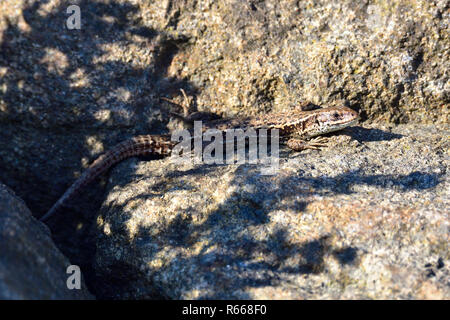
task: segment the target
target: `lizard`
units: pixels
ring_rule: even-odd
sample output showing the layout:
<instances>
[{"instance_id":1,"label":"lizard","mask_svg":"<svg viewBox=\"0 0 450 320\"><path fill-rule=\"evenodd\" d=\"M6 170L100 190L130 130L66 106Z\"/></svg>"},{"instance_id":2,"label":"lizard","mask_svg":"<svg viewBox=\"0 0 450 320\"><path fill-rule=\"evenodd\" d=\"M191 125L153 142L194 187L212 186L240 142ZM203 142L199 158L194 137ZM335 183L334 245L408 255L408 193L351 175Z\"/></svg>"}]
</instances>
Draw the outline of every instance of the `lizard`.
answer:
<instances>
[{"instance_id":1,"label":"lizard","mask_svg":"<svg viewBox=\"0 0 450 320\"><path fill-rule=\"evenodd\" d=\"M319 149L325 145L324 140L319 137L327 133L337 131L357 123L359 118L357 112L346 106L322 108L307 111L297 110L279 113L275 113L240 119L208 119L202 130L215 129L225 132L230 129L241 129L245 130L249 128L260 129L278 129L280 138L286 143L287 147L295 151L301 151L307 149ZM39 220L46 221L62 208L69 201L73 198L92 181L118 162L130 157L148 155L170 156L177 142L171 141L170 135L139 135L118 144L95 160L67 190L51 208ZM197 112L187 115L185 109L185 115L175 115L188 124L205 117L206 113Z\"/></svg>"}]
</instances>

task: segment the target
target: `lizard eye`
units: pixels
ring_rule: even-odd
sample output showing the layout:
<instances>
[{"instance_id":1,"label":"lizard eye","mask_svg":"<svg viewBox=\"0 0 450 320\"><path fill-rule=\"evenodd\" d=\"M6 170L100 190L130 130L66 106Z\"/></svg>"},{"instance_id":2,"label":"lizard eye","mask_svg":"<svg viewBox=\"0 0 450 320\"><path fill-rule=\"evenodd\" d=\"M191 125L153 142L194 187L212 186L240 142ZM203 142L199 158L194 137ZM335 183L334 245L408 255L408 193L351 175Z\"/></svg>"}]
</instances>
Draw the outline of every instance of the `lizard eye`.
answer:
<instances>
[{"instance_id":1,"label":"lizard eye","mask_svg":"<svg viewBox=\"0 0 450 320\"><path fill-rule=\"evenodd\" d=\"M337 113L333 113L335 114L333 115L335 119L338 119L339 118L339 114L336 112Z\"/></svg>"}]
</instances>

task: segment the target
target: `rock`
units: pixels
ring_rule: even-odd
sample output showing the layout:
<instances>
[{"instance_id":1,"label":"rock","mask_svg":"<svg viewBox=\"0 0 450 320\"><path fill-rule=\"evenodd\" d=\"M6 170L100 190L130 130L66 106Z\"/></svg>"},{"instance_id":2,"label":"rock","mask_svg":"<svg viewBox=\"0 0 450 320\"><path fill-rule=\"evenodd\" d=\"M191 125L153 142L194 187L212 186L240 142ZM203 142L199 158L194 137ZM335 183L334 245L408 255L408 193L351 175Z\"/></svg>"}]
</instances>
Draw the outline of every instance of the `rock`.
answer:
<instances>
[{"instance_id":1,"label":"rock","mask_svg":"<svg viewBox=\"0 0 450 320\"><path fill-rule=\"evenodd\" d=\"M0 250L1 254L0 263L0 299L91 299L93 298L82 281L80 290L69 290L66 283L70 274L65 273L71 263L58 249L52 241L49 230L46 226L32 217L31 213L22 200L15 195L6 185L0 184Z\"/></svg>"},{"instance_id":2,"label":"rock","mask_svg":"<svg viewBox=\"0 0 450 320\"><path fill-rule=\"evenodd\" d=\"M344 104L360 112L362 119L377 126L404 124L447 124L449 119L449 77L448 0L359 1L355 0L283 1L268 0L247 2L236 0L174 1L134 1L100 0L86 2L63 0L2 0L0 7L0 178L24 200L35 216L43 215L92 161L115 144L137 134L165 133L179 124L169 113L180 109L160 98L169 98L180 104L184 98L179 89L185 89L194 110L212 111L225 116L241 116L287 110L312 103L323 106ZM104 176L100 183L94 183L58 217L48 223L55 240L65 255L84 268L91 265L91 240L87 241L92 223L104 198ZM66 29L67 7L78 3L81 7L81 30ZM426 183L428 178L412 172L404 180L414 184Z\"/></svg>"},{"instance_id":3,"label":"rock","mask_svg":"<svg viewBox=\"0 0 450 320\"><path fill-rule=\"evenodd\" d=\"M340 135L330 137L328 150L297 153L282 153L279 170L275 175L263 176L258 165L194 165L190 163L175 163L169 159L141 163L135 159L122 162L111 174L108 195L97 221L99 225L95 263L97 275L111 285L100 294L106 297L124 298L217 299L444 299L450 298L449 279L449 182L448 161L446 153L449 148L446 127L401 125L391 128L377 125L349 128Z\"/></svg>"},{"instance_id":4,"label":"rock","mask_svg":"<svg viewBox=\"0 0 450 320\"><path fill-rule=\"evenodd\" d=\"M449 80L446 72L449 60L448 5L446 0L380 1L373 4L356 0L303 2L271 0L255 3L232 0L185 1L174 3L170 0L121 2L100 0L84 4L82 10L82 31L63 28L68 17L64 13L72 1L59 0L43 1L5 0L0 6L4 19L0 19L0 120L2 127L0 134L0 179L8 183L35 213L44 214L86 165L109 147L133 135L148 133L159 133L166 128L170 111L181 111L159 98L166 96L182 102L181 88L185 89L197 108L231 116L286 110L307 101L324 106L344 103L361 112L362 117L371 121L396 123L418 122L423 123L448 122ZM92 211L97 209L89 206L79 211Z\"/></svg>"}]
</instances>

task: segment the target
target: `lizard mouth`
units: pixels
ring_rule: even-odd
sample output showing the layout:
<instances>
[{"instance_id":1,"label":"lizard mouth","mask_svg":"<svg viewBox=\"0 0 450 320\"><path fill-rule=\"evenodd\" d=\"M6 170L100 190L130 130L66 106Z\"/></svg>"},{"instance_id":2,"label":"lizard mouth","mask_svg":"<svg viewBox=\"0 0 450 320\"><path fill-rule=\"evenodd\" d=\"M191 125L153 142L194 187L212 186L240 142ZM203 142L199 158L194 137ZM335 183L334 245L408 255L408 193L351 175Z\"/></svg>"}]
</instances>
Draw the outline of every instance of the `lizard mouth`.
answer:
<instances>
[{"instance_id":1,"label":"lizard mouth","mask_svg":"<svg viewBox=\"0 0 450 320\"><path fill-rule=\"evenodd\" d=\"M356 125L358 123L359 119L358 118L351 120L351 121L336 125L336 126L332 128L329 132L332 132L340 130L350 126Z\"/></svg>"},{"instance_id":2,"label":"lizard mouth","mask_svg":"<svg viewBox=\"0 0 450 320\"><path fill-rule=\"evenodd\" d=\"M355 118L357 119L350 120L350 121L338 124L334 124L334 125L317 132L316 132L310 135L312 136L317 136L323 134L325 134L341 130L347 127L355 125L359 122L359 118Z\"/></svg>"},{"instance_id":3,"label":"lizard mouth","mask_svg":"<svg viewBox=\"0 0 450 320\"><path fill-rule=\"evenodd\" d=\"M343 127L353 126L354 125L358 124L359 120L359 118L357 118L343 125Z\"/></svg>"}]
</instances>

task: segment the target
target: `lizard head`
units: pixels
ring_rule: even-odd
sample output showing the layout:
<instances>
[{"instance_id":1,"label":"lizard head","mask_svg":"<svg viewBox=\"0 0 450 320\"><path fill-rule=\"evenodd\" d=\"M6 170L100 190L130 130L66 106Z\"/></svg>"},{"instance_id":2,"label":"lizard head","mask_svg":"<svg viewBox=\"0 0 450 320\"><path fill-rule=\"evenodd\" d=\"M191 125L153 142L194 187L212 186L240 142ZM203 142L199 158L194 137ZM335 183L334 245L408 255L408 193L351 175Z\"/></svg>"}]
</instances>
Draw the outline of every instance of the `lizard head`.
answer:
<instances>
[{"instance_id":1,"label":"lizard head","mask_svg":"<svg viewBox=\"0 0 450 320\"><path fill-rule=\"evenodd\" d=\"M308 131L308 136L315 136L327 133L336 131L355 124L359 121L359 117L357 112L347 107L330 107L328 108L318 109L310 112L315 115L310 119L310 128Z\"/></svg>"}]
</instances>

